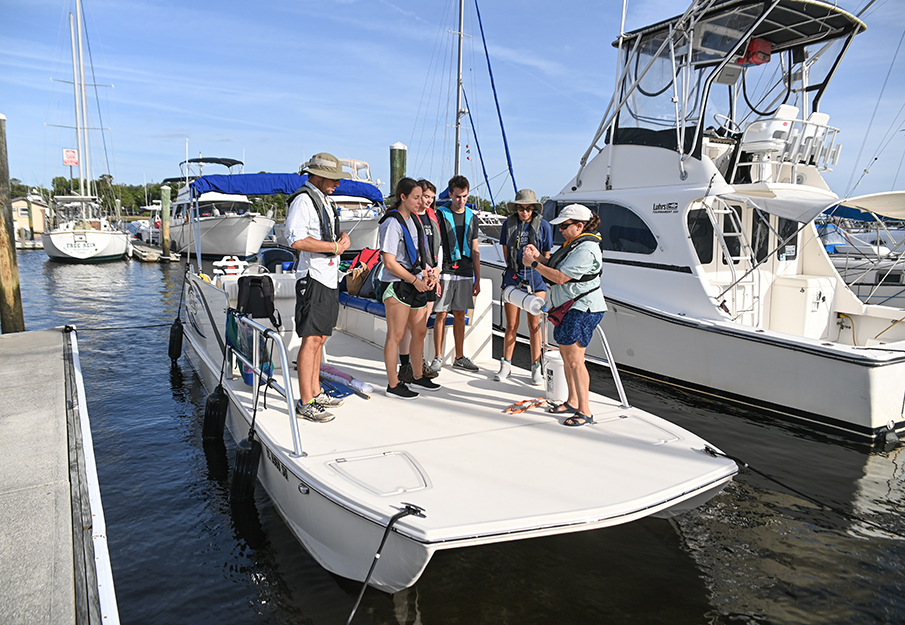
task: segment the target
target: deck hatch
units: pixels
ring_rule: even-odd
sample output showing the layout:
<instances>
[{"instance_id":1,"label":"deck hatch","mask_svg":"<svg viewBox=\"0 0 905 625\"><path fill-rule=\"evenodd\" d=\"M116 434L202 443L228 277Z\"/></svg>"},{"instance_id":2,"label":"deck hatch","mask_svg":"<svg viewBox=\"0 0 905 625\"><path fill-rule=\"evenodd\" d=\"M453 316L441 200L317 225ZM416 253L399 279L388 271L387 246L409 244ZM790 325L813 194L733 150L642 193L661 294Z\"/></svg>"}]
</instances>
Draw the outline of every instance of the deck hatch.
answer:
<instances>
[{"instance_id":1,"label":"deck hatch","mask_svg":"<svg viewBox=\"0 0 905 625\"><path fill-rule=\"evenodd\" d=\"M380 496L398 495L428 488L431 484L424 470L408 452L385 452L377 454L353 458L339 458L328 463L329 467L354 484L368 491Z\"/></svg>"},{"instance_id":2,"label":"deck hatch","mask_svg":"<svg viewBox=\"0 0 905 625\"><path fill-rule=\"evenodd\" d=\"M596 419L597 423L594 427L607 433L655 445L663 444L678 441L680 437L668 430L639 417L627 415L621 415L613 418Z\"/></svg>"}]
</instances>

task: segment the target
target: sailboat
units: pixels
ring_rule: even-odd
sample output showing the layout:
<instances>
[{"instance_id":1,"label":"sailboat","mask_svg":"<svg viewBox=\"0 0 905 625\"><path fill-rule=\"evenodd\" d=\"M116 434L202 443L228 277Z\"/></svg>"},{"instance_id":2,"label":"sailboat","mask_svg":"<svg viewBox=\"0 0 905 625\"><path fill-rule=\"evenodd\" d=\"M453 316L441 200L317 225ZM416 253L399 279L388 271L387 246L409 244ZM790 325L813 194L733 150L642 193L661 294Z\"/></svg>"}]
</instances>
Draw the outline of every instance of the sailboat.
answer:
<instances>
[{"instance_id":1,"label":"sailboat","mask_svg":"<svg viewBox=\"0 0 905 625\"><path fill-rule=\"evenodd\" d=\"M76 0L76 18L70 12L70 29L72 46L73 79L75 95L76 131L81 158L78 162L79 172L79 195L53 197L55 219L53 228L42 235L43 246L50 259L63 262L96 263L125 259L131 252L130 236L127 232L114 226L104 213L97 196L93 192L93 184L90 178L90 164L87 128L87 102L85 84L84 59L82 52L82 37L84 26L81 14L81 2Z\"/></svg>"}]
</instances>

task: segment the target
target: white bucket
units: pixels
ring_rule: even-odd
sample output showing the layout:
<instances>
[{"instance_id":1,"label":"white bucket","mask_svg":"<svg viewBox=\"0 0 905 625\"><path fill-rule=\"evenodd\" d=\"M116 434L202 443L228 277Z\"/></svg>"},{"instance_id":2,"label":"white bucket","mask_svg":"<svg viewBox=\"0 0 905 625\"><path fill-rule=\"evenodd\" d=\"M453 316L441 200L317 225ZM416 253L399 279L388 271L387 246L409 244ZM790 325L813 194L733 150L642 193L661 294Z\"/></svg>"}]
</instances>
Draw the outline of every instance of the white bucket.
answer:
<instances>
[{"instance_id":1,"label":"white bucket","mask_svg":"<svg viewBox=\"0 0 905 625\"><path fill-rule=\"evenodd\" d=\"M545 354L545 361L544 372L547 400L555 402L565 402L568 398L568 387L564 370L564 363L559 352L550 351Z\"/></svg>"},{"instance_id":2,"label":"white bucket","mask_svg":"<svg viewBox=\"0 0 905 625\"><path fill-rule=\"evenodd\" d=\"M545 303L544 299L521 290L514 286L509 286L502 290L501 299L504 303L510 303L520 308L533 315L539 315L543 310Z\"/></svg>"}]
</instances>

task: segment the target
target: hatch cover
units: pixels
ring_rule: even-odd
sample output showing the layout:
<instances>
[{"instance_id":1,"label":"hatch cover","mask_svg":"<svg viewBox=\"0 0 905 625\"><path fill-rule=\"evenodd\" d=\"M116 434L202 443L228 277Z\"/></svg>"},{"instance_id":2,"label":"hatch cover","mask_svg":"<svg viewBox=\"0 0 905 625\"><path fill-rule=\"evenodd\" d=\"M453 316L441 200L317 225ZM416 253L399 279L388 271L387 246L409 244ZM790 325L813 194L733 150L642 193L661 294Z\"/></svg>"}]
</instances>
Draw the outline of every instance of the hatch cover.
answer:
<instances>
[{"instance_id":1,"label":"hatch cover","mask_svg":"<svg viewBox=\"0 0 905 625\"><path fill-rule=\"evenodd\" d=\"M328 463L337 473L356 485L379 496L389 496L421 490L430 487L430 481L423 469L412 456L405 452L386 452L378 454L351 458L340 458Z\"/></svg>"}]
</instances>

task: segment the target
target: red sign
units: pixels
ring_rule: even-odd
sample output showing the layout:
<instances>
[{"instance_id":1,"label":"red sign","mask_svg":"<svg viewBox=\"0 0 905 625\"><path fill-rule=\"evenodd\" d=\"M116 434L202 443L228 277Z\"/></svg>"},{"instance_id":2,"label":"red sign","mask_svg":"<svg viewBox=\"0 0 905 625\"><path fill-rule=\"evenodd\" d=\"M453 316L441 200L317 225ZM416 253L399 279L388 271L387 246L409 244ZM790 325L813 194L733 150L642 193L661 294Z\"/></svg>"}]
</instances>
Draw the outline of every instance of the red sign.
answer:
<instances>
[{"instance_id":1,"label":"red sign","mask_svg":"<svg viewBox=\"0 0 905 625\"><path fill-rule=\"evenodd\" d=\"M63 162L64 166L79 166L78 150L74 149L63 149Z\"/></svg>"}]
</instances>

